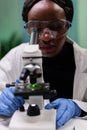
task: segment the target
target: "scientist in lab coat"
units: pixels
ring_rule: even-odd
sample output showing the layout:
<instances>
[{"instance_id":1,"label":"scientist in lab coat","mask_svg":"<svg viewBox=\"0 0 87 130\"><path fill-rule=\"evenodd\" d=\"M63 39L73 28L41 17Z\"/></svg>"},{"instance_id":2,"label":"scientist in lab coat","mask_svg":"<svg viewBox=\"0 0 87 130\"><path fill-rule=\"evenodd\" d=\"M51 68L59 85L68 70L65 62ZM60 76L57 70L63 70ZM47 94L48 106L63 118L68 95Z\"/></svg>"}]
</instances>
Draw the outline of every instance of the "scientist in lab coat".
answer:
<instances>
[{"instance_id":1,"label":"scientist in lab coat","mask_svg":"<svg viewBox=\"0 0 87 130\"><path fill-rule=\"evenodd\" d=\"M22 17L25 22L27 30L30 36L30 31L32 27L34 27L38 29L38 41L39 49L40 49L43 56L42 58L43 78L45 82L49 82L50 84L51 89L55 89L57 90L57 94L56 99L52 99L51 103L48 104L44 107L47 109L56 108L56 128L58 128L62 126L68 121L72 118L76 117L77 116L81 116L86 115L87 109L87 55L87 50L82 48L77 45L74 41L67 37L67 32L69 28L70 28L72 24L73 14L73 4L71 0L37 0L26 0L23 7ZM12 49L0 62L0 90L2 91L0 97L0 113L1 115L12 116L15 111L22 105L26 102L24 100L21 96L15 97L14 94L15 88L11 87L9 88L5 88L5 87L7 83L11 83L15 81L19 78L24 65L22 55L23 57L23 53L26 53L29 43L24 43Z\"/></svg>"}]
</instances>

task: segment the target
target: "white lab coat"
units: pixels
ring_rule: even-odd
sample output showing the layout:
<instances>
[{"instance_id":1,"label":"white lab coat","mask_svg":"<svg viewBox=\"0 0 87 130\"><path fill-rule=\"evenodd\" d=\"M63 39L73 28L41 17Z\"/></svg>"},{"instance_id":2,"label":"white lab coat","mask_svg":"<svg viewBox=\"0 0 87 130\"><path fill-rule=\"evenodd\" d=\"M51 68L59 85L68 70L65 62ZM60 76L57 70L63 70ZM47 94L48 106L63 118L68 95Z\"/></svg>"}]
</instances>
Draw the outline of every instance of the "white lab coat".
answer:
<instances>
[{"instance_id":1,"label":"white lab coat","mask_svg":"<svg viewBox=\"0 0 87 130\"><path fill-rule=\"evenodd\" d=\"M87 102L86 104L87 100L87 50L80 47L73 41L71 39L67 38L67 40L71 43L69 44L73 44L74 52L75 61L76 65L76 68L74 80L73 95L73 99L83 110L87 112ZM6 87L5 86L6 83L10 83L14 82L17 78L19 78L21 72L23 67L23 62L22 55L24 51L26 51L27 46L29 46L28 43L23 43L25 44L22 44L17 47L12 49L0 62L0 90L1 90Z\"/></svg>"}]
</instances>

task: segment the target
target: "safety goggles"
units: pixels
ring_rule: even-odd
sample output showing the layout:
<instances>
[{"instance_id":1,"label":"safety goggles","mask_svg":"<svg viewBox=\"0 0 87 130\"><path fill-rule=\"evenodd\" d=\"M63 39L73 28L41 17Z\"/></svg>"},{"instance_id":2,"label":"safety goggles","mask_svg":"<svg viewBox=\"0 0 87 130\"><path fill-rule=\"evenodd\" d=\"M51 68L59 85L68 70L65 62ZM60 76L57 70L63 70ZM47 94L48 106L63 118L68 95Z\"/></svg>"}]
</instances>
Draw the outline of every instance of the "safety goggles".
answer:
<instances>
[{"instance_id":1,"label":"safety goggles","mask_svg":"<svg viewBox=\"0 0 87 130\"><path fill-rule=\"evenodd\" d=\"M31 27L32 29L33 27L37 28L39 34L40 33L42 32L44 28L48 28L52 31L54 32L55 31L60 35L62 35L67 31L70 26L71 28L71 22L68 21L64 19L53 19L55 20L46 21L34 20L30 20L25 24L24 28L28 29L28 33L30 34Z\"/></svg>"}]
</instances>

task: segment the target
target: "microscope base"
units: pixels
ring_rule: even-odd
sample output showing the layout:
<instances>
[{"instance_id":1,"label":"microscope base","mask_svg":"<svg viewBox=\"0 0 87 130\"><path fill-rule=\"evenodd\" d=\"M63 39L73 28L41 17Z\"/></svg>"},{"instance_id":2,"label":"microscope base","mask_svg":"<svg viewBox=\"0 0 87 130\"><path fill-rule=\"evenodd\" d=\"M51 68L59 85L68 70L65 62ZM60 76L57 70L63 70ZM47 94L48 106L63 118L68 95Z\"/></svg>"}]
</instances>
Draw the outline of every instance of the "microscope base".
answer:
<instances>
[{"instance_id":1,"label":"microscope base","mask_svg":"<svg viewBox=\"0 0 87 130\"><path fill-rule=\"evenodd\" d=\"M56 110L52 109L50 110L46 110L44 109L40 111L42 113L38 116L27 116L27 112L26 111L24 112L16 111L13 116L10 123L9 128L9 130L56 130Z\"/></svg>"}]
</instances>

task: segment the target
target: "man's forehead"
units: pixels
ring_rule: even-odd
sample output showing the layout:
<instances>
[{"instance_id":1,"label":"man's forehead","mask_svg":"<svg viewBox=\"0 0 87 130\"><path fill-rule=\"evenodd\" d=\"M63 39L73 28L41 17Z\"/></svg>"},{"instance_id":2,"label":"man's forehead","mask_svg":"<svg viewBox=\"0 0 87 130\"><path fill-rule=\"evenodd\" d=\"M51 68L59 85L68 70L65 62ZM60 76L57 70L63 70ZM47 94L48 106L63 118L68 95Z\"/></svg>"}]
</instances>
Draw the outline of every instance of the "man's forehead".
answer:
<instances>
[{"instance_id":1,"label":"man's forehead","mask_svg":"<svg viewBox=\"0 0 87 130\"><path fill-rule=\"evenodd\" d=\"M40 1L32 7L28 13L28 21L29 19L33 19L37 18L35 19L39 18L43 20L48 20L58 18L63 19L61 18L65 18L66 19L64 11L62 8L52 1L48 0L50 2L46 2L48 1L46 0L45 1L43 0L41 1Z\"/></svg>"},{"instance_id":2,"label":"man's forehead","mask_svg":"<svg viewBox=\"0 0 87 130\"><path fill-rule=\"evenodd\" d=\"M72 0L26 0L24 4L22 15L23 17L23 19L26 23L28 20L27 15L29 11L30 11L32 7L38 3L43 1L46 2L51 2L49 3L53 2L60 6L64 11L66 16L66 19L71 22L72 22L73 14L73 5ZM40 7L42 6L41 4Z\"/></svg>"}]
</instances>

